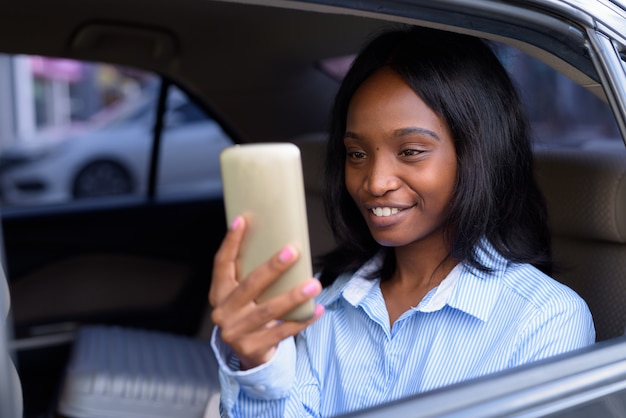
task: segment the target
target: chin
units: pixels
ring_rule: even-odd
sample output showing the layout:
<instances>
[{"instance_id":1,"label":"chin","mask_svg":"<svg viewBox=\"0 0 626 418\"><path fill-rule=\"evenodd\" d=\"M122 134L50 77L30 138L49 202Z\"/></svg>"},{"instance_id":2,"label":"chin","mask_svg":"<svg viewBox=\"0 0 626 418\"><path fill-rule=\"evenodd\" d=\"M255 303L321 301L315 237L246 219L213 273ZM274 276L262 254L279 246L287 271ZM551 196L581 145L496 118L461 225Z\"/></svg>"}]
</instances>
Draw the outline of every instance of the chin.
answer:
<instances>
[{"instance_id":1,"label":"chin","mask_svg":"<svg viewBox=\"0 0 626 418\"><path fill-rule=\"evenodd\" d=\"M384 247L402 247L402 246L410 244L410 241L399 240L387 237L378 237L375 235L373 235L374 240L380 245Z\"/></svg>"}]
</instances>

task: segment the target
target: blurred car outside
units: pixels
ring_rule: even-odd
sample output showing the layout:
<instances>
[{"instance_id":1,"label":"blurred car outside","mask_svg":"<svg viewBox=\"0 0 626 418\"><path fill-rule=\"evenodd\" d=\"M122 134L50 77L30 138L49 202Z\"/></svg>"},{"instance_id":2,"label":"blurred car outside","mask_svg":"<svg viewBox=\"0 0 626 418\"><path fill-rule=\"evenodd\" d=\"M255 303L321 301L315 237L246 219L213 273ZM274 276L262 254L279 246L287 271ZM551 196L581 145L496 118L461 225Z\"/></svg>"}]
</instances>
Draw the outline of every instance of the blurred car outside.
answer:
<instances>
[{"instance_id":1,"label":"blurred car outside","mask_svg":"<svg viewBox=\"0 0 626 418\"><path fill-rule=\"evenodd\" d=\"M76 199L137 194L145 194L148 186L148 173L154 137L155 116L157 112L158 89L154 86L107 107L85 122L77 122L51 129L33 137L18 142L0 153L0 184L2 205L15 206L61 203ZM221 181L218 159L221 149L233 143L216 122L178 88L170 88L168 93L162 131L158 181L160 195L188 193L221 193Z\"/></svg>"}]
</instances>

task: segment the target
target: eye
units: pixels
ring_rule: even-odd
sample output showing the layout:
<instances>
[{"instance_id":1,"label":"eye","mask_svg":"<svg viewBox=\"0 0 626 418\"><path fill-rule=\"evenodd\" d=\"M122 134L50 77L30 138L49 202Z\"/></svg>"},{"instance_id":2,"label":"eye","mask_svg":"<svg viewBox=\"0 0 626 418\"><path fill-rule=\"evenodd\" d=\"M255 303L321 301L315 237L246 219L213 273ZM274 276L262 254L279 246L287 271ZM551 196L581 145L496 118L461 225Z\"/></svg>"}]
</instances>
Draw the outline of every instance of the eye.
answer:
<instances>
[{"instance_id":1,"label":"eye","mask_svg":"<svg viewBox=\"0 0 626 418\"><path fill-rule=\"evenodd\" d=\"M423 151L416 149L404 149L406 150L402 150L399 154L401 156L407 157L419 155Z\"/></svg>"},{"instance_id":2,"label":"eye","mask_svg":"<svg viewBox=\"0 0 626 418\"><path fill-rule=\"evenodd\" d=\"M367 155L363 152L357 151L348 151L347 154L348 157L352 159L364 159L366 156Z\"/></svg>"}]
</instances>

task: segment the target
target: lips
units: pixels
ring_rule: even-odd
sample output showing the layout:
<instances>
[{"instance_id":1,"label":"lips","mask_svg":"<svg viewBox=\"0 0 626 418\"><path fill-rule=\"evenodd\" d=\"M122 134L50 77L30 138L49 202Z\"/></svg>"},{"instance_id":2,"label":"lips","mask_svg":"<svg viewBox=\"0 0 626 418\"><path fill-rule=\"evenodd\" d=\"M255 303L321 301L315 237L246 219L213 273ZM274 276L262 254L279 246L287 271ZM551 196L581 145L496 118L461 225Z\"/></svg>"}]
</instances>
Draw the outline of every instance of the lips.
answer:
<instances>
[{"instance_id":1,"label":"lips","mask_svg":"<svg viewBox=\"0 0 626 418\"><path fill-rule=\"evenodd\" d=\"M402 225L415 207L415 205L410 206L388 201L384 202L380 201L372 201L365 204L363 208L366 212L362 212L370 230L374 237L379 243L385 242L388 237L379 242L377 238L384 239L376 234L385 232Z\"/></svg>"}]
</instances>

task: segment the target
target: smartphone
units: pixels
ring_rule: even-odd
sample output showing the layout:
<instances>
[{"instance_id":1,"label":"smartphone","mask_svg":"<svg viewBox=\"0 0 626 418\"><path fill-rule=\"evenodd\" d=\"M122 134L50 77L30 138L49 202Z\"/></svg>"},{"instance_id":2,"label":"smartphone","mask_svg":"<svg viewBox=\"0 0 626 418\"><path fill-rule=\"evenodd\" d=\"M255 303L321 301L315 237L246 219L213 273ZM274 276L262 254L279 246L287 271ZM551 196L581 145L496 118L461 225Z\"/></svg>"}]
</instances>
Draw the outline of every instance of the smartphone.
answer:
<instances>
[{"instance_id":1,"label":"smartphone","mask_svg":"<svg viewBox=\"0 0 626 418\"><path fill-rule=\"evenodd\" d=\"M247 228L241 248L237 268L239 279L244 278L254 269L265 262L288 244L296 245L299 252L299 259L285 273L262 294L258 301L261 302L289 290L312 277L312 267L301 159L299 148L291 143L258 143L229 146L220 153L220 160L227 224L231 224L236 216L241 215L245 216ZM309 300L280 319L287 320L305 320L314 316L314 302Z\"/></svg>"}]
</instances>

